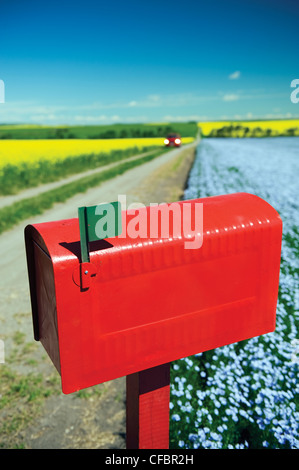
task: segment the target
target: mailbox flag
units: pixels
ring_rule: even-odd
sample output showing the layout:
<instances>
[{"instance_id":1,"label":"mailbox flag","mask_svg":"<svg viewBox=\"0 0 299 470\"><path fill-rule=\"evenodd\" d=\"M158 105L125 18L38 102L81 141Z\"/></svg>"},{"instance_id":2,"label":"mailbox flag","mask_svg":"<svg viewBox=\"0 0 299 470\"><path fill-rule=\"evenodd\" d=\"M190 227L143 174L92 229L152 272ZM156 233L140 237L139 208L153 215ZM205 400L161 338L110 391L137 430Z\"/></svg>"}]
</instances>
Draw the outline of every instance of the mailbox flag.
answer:
<instances>
[{"instance_id":1,"label":"mailbox flag","mask_svg":"<svg viewBox=\"0 0 299 470\"><path fill-rule=\"evenodd\" d=\"M88 246L89 242L117 236L121 234L122 229L121 208L121 203L117 201L112 203L100 204L95 206L83 207L78 208L79 223L80 231L81 253L81 259L82 263L89 262L89 251Z\"/></svg>"}]
</instances>

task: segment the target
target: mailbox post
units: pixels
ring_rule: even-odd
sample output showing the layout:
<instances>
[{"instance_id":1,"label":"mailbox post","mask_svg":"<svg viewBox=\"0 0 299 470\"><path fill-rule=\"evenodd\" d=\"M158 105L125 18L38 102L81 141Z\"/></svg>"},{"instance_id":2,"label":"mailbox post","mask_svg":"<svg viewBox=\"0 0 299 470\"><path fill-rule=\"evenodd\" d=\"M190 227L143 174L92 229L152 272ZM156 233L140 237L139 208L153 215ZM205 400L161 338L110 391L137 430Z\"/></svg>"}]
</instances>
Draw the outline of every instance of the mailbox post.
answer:
<instances>
[{"instance_id":1,"label":"mailbox post","mask_svg":"<svg viewBox=\"0 0 299 470\"><path fill-rule=\"evenodd\" d=\"M170 363L167 363L126 376L126 411L127 415L126 426L126 443L128 449L167 449L169 446L169 408L170 386Z\"/></svg>"},{"instance_id":2,"label":"mailbox post","mask_svg":"<svg viewBox=\"0 0 299 470\"><path fill-rule=\"evenodd\" d=\"M123 376L127 376L127 448L168 448L169 394L169 364L175 360L273 331L275 326L281 252L282 222L276 210L259 197L244 192L175 203L187 220L174 223L166 238L162 233L163 219L159 219L154 235L149 233L152 215L157 216L157 207L140 208L138 220L128 211L109 214L109 207L79 208L79 218L31 225L25 227L25 238L32 310L34 337L41 342L61 376L62 390L66 394ZM192 228L198 216L197 205L203 207L203 226L198 233ZM196 249L187 249L193 236L195 242ZM138 225L140 232L132 234L130 230Z\"/></svg>"}]
</instances>

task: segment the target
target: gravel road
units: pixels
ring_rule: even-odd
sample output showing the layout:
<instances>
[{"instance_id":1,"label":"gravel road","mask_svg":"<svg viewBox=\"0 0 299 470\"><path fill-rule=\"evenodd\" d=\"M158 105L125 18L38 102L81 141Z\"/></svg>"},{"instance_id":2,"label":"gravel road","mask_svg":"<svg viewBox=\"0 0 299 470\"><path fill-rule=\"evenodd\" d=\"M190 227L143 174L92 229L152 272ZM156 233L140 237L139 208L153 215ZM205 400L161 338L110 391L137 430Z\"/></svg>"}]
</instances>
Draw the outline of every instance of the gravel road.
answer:
<instances>
[{"instance_id":1,"label":"gravel road","mask_svg":"<svg viewBox=\"0 0 299 470\"><path fill-rule=\"evenodd\" d=\"M0 235L1 282L0 291L0 340L4 340L5 350L5 364L13 373L24 376L33 373L42 373L46 380L58 374L39 343L33 342L33 336L24 241L24 227L29 224L77 217L77 207L117 200L118 195L126 195L127 205L133 202L141 202L147 205L151 202L169 202L180 199L193 161L197 142L171 151L147 163L133 169L82 194L78 194L62 204L57 204L42 215L21 222L18 226ZM79 394L63 395L58 385L55 393L44 399L38 412L32 414L32 419L28 419L24 425L0 439L0 447L11 447L20 446L33 449L44 448L52 449L69 448L125 448L125 379L121 378L98 386L97 390L85 397ZM0 410L0 422L17 413L26 411L27 403L23 398L14 402L15 409ZM35 195L45 187L34 188Z\"/></svg>"}]
</instances>

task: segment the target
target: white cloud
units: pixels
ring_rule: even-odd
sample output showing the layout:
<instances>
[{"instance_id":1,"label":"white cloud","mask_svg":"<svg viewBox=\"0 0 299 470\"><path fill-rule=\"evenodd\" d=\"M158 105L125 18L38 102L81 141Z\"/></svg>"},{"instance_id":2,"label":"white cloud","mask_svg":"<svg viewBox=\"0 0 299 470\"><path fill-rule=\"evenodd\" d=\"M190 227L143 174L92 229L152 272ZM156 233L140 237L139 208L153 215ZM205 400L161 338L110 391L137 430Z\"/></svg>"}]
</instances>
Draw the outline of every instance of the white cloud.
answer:
<instances>
[{"instance_id":1,"label":"white cloud","mask_svg":"<svg viewBox=\"0 0 299 470\"><path fill-rule=\"evenodd\" d=\"M224 95L223 94L222 100L228 102L232 101L236 101L240 99L240 96L237 94L231 93L230 95L229 93Z\"/></svg>"},{"instance_id":2,"label":"white cloud","mask_svg":"<svg viewBox=\"0 0 299 470\"><path fill-rule=\"evenodd\" d=\"M115 122L119 122L121 119L119 115L114 115L111 117L111 121Z\"/></svg>"},{"instance_id":3,"label":"white cloud","mask_svg":"<svg viewBox=\"0 0 299 470\"><path fill-rule=\"evenodd\" d=\"M166 122L176 122L195 121L204 121L209 119L209 117L208 116L198 115L166 115L163 117L163 121Z\"/></svg>"},{"instance_id":4,"label":"white cloud","mask_svg":"<svg viewBox=\"0 0 299 470\"><path fill-rule=\"evenodd\" d=\"M52 113L53 114L43 114L31 115L31 121L36 122L48 121L53 122L58 120L62 117Z\"/></svg>"},{"instance_id":5,"label":"white cloud","mask_svg":"<svg viewBox=\"0 0 299 470\"><path fill-rule=\"evenodd\" d=\"M227 77L231 80L234 80L239 79L241 74L240 71L236 71L232 73Z\"/></svg>"},{"instance_id":6,"label":"white cloud","mask_svg":"<svg viewBox=\"0 0 299 470\"><path fill-rule=\"evenodd\" d=\"M148 95L148 99L151 101L157 102L160 101L160 95L156 94L151 94L153 95Z\"/></svg>"},{"instance_id":7,"label":"white cloud","mask_svg":"<svg viewBox=\"0 0 299 470\"><path fill-rule=\"evenodd\" d=\"M287 119L294 118L298 117L298 115L290 113L291 112L287 112L285 113L269 113L264 115L263 118L268 119Z\"/></svg>"},{"instance_id":8,"label":"white cloud","mask_svg":"<svg viewBox=\"0 0 299 470\"><path fill-rule=\"evenodd\" d=\"M94 116L84 115L75 115L74 117L74 121L81 123L102 123L107 121L112 118L107 117L109 116L103 115Z\"/></svg>"}]
</instances>

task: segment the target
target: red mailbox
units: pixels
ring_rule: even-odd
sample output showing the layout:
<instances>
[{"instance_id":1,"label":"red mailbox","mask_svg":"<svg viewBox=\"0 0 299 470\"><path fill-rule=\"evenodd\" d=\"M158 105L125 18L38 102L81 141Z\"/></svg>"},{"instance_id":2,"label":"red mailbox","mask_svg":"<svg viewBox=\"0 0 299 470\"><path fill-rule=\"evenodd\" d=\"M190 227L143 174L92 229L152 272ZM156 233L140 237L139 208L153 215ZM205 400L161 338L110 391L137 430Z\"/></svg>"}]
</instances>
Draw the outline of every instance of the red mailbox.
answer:
<instances>
[{"instance_id":1,"label":"red mailbox","mask_svg":"<svg viewBox=\"0 0 299 470\"><path fill-rule=\"evenodd\" d=\"M203 245L195 249L186 249L186 241L190 240L190 232L176 238L171 231L168 238L145 236L134 238L127 234L90 243L90 263L81 263L79 223L77 218L27 226L25 230L27 258L35 339L40 340L61 376L63 393L68 393L204 351L273 331L275 327L276 306L278 291L282 229L282 222L278 214L268 203L256 196L243 193L177 202L182 210L187 203L191 209L186 216L195 217L196 204L203 204L203 231L193 236L203 237ZM147 207L140 210L140 221L148 220L157 208ZM123 229L127 229L132 217L128 211L122 211Z\"/></svg>"}]
</instances>

